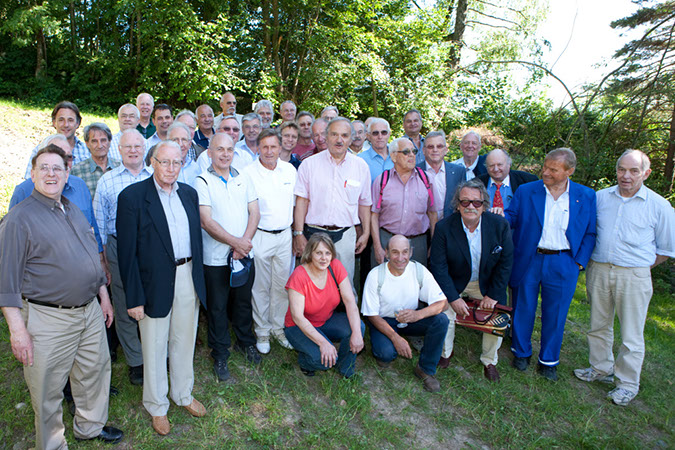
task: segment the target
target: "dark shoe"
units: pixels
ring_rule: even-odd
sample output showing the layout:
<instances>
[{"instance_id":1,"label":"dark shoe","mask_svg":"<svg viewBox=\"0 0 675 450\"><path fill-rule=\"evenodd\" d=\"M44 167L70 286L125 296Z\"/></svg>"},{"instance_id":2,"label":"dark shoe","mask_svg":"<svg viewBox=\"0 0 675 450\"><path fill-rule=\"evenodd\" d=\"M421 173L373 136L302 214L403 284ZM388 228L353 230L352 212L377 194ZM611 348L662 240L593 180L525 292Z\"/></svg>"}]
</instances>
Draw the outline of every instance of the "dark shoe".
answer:
<instances>
[{"instance_id":1,"label":"dark shoe","mask_svg":"<svg viewBox=\"0 0 675 450\"><path fill-rule=\"evenodd\" d=\"M514 358L512 362L512 366L518 370L521 371L526 371L530 363L530 357L518 357L514 356Z\"/></svg>"},{"instance_id":2,"label":"dark shoe","mask_svg":"<svg viewBox=\"0 0 675 450\"><path fill-rule=\"evenodd\" d=\"M446 358L442 357L440 357L437 367L441 368L442 369L446 369L450 366L450 361L454 355L454 349L450 356Z\"/></svg>"},{"instance_id":3,"label":"dark shoe","mask_svg":"<svg viewBox=\"0 0 675 450\"><path fill-rule=\"evenodd\" d=\"M421 369L418 364L414 370L414 374L423 381L424 389L430 392L436 392L440 391L440 384L438 380L432 375L427 374Z\"/></svg>"},{"instance_id":4,"label":"dark shoe","mask_svg":"<svg viewBox=\"0 0 675 450\"><path fill-rule=\"evenodd\" d=\"M111 350L110 349L110 353L111 363L115 363L117 360L117 350L115 349Z\"/></svg>"},{"instance_id":5,"label":"dark shoe","mask_svg":"<svg viewBox=\"0 0 675 450\"><path fill-rule=\"evenodd\" d=\"M109 391L109 395L112 397L113 396L117 396L119 393L120 392L119 389L114 386L110 385Z\"/></svg>"},{"instance_id":6,"label":"dark shoe","mask_svg":"<svg viewBox=\"0 0 675 450\"><path fill-rule=\"evenodd\" d=\"M89 438L76 438L77 441L83 441L96 439L108 444L114 444L118 442L122 439L124 435L122 431L116 428L109 426L104 426L99 435L95 437Z\"/></svg>"},{"instance_id":7,"label":"dark shoe","mask_svg":"<svg viewBox=\"0 0 675 450\"><path fill-rule=\"evenodd\" d=\"M129 367L129 380L131 384L141 386L143 385L143 365Z\"/></svg>"},{"instance_id":8,"label":"dark shoe","mask_svg":"<svg viewBox=\"0 0 675 450\"><path fill-rule=\"evenodd\" d=\"M391 365L391 360L390 362L386 362L376 358L376 362L379 367L384 368L389 368Z\"/></svg>"},{"instance_id":9,"label":"dark shoe","mask_svg":"<svg viewBox=\"0 0 675 450\"><path fill-rule=\"evenodd\" d=\"M493 364L490 364L484 367L484 375L489 381L493 382L497 382L500 380L500 376L496 368Z\"/></svg>"},{"instance_id":10,"label":"dark shoe","mask_svg":"<svg viewBox=\"0 0 675 450\"><path fill-rule=\"evenodd\" d=\"M223 359L213 361L215 362L213 367L215 374L220 382L227 381L230 377L229 368L228 370L227 360Z\"/></svg>"},{"instance_id":11,"label":"dark shoe","mask_svg":"<svg viewBox=\"0 0 675 450\"><path fill-rule=\"evenodd\" d=\"M537 369L538 374L547 379L553 381L558 381L557 372L557 366L549 366L539 363Z\"/></svg>"},{"instance_id":12,"label":"dark shoe","mask_svg":"<svg viewBox=\"0 0 675 450\"><path fill-rule=\"evenodd\" d=\"M251 363L256 365L260 364L262 359L255 345L251 345L244 348L237 344L234 349L245 355L246 359Z\"/></svg>"},{"instance_id":13,"label":"dark shoe","mask_svg":"<svg viewBox=\"0 0 675 450\"><path fill-rule=\"evenodd\" d=\"M301 367L300 369L303 374L308 377L312 377L315 376L315 371L308 370Z\"/></svg>"}]
</instances>

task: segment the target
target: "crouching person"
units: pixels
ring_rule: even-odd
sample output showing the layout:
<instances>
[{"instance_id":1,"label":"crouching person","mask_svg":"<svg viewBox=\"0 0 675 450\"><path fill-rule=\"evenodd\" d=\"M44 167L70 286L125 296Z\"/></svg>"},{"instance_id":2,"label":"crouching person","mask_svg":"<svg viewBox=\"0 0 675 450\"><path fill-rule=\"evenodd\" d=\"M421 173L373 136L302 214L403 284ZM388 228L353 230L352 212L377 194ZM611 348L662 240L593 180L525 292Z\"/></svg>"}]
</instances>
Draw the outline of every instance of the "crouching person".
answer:
<instances>
[{"instance_id":1,"label":"crouching person","mask_svg":"<svg viewBox=\"0 0 675 450\"><path fill-rule=\"evenodd\" d=\"M447 306L446 297L430 272L422 265L414 261L410 263L412 252L410 242L405 236L395 235L390 240L387 247L388 261L372 269L366 280L363 297L362 314L369 319L372 349L373 354L380 366L387 367L398 355L411 359L412 354L409 342L400 335L424 336L424 344L420 353L419 361L414 371L415 375L422 380L427 391L436 392L440 390L440 384L434 375L442 352L444 340L448 327L448 317L442 313ZM428 306L418 310L418 301L425 302Z\"/></svg>"}]
</instances>

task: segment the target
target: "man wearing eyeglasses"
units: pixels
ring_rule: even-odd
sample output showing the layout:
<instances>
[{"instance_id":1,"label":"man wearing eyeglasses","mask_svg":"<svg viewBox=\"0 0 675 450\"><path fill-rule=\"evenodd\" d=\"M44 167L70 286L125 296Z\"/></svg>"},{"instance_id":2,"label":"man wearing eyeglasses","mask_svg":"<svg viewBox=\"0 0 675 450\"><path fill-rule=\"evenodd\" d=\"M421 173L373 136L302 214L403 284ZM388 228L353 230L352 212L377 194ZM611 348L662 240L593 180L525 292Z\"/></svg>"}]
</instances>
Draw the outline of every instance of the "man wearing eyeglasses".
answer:
<instances>
[{"instance_id":1,"label":"man wearing eyeglasses","mask_svg":"<svg viewBox=\"0 0 675 450\"><path fill-rule=\"evenodd\" d=\"M131 184L150 178L152 171L144 165L145 139L136 129L129 129L124 131L120 140L120 151L122 158L122 164L116 168L105 173L99 180L94 198L94 211L101 234L102 243L105 247L105 258L112 277L111 285L112 297L116 323L116 329L129 369L129 379L132 384L143 385L143 364L141 343L138 337L137 323L128 316L127 311L126 300L119 269L118 258L118 245L116 225L118 198L121 191Z\"/></svg>"},{"instance_id":2,"label":"man wearing eyeglasses","mask_svg":"<svg viewBox=\"0 0 675 450\"><path fill-rule=\"evenodd\" d=\"M455 212L438 223L432 244L430 261L431 271L449 301L451 308L445 311L449 319L449 325L442 354L439 363L439 367L448 368L453 353L456 315L466 316L471 314L462 294L480 300L480 308L493 309L497 303L506 304L506 289L512 267L514 249L508 222L502 217L486 211L489 204L489 196L483 184L478 180L461 182L453 197L452 202ZM483 332L482 339L482 349L480 360L484 367L484 377L493 382L499 381L500 377L496 367L502 338Z\"/></svg>"},{"instance_id":3,"label":"man wearing eyeglasses","mask_svg":"<svg viewBox=\"0 0 675 450\"><path fill-rule=\"evenodd\" d=\"M377 118L372 118L370 122L367 126L367 136L371 145L370 149L362 151L358 156L366 161L370 171L371 179L371 183L383 172L394 167L394 165L389 155L388 148L389 137L391 132L389 123L385 119Z\"/></svg>"},{"instance_id":4,"label":"man wearing eyeglasses","mask_svg":"<svg viewBox=\"0 0 675 450\"><path fill-rule=\"evenodd\" d=\"M312 130L312 139L316 146L315 150L315 154L323 151L327 149L327 141L326 132L328 121L322 118L317 118L313 123L311 128Z\"/></svg>"},{"instance_id":5,"label":"man wearing eyeglasses","mask_svg":"<svg viewBox=\"0 0 675 450\"><path fill-rule=\"evenodd\" d=\"M158 145L152 158L153 176L143 181L128 186L119 195L116 225L119 242L119 264L125 291L128 315L138 321L143 349L143 405L152 417L152 427L160 435L167 435L171 430L167 415L169 407L168 382L170 377L171 399L194 417L203 417L206 413L204 406L191 395L194 382L193 360L200 300L205 308L206 294L202 261L202 242L197 193L192 187L177 181L183 164L180 146L173 141L164 141ZM167 377L167 355L169 359L169 377Z\"/></svg>"},{"instance_id":6,"label":"man wearing eyeglasses","mask_svg":"<svg viewBox=\"0 0 675 450\"><path fill-rule=\"evenodd\" d=\"M190 158L196 161L199 156L205 151L205 148L197 144L194 140L195 135L197 128L197 120L195 115L191 110L184 109L179 112L175 117L174 122L178 122L182 123L187 126L190 132L190 137L192 141L190 147L188 151L187 158Z\"/></svg>"},{"instance_id":7,"label":"man wearing eyeglasses","mask_svg":"<svg viewBox=\"0 0 675 450\"><path fill-rule=\"evenodd\" d=\"M99 256L92 229L80 210L62 195L69 170L65 152L59 146L51 144L38 151L32 162L31 178L36 186L30 196L10 211L0 222L0 283L3 293L0 297L0 305L9 329L12 352L24 367L24 376L30 392L35 418L36 448L66 448L62 410L63 390L69 376L72 380L72 392L76 406L73 422L74 436L79 440L98 439L108 443L118 442L124 436L120 430L107 426L110 379L110 358L104 327L112 324L112 309L106 288L106 278L99 264ZM95 301L98 294L102 303Z\"/></svg>"},{"instance_id":8,"label":"man wearing eyeglasses","mask_svg":"<svg viewBox=\"0 0 675 450\"><path fill-rule=\"evenodd\" d=\"M180 122L174 122L168 130L168 139L178 144L181 150L181 157L183 162L178 179L181 182L193 186L195 179L201 172L198 164L192 159L188 157L189 150L193 142L190 138L190 131L187 126Z\"/></svg>"},{"instance_id":9,"label":"man wearing eyeglasses","mask_svg":"<svg viewBox=\"0 0 675 450\"><path fill-rule=\"evenodd\" d=\"M242 130L245 138L235 144L235 156L233 162L234 167L239 171L243 170L246 166L254 161L258 156L257 138L262 130L262 119L257 113L250 113L243 116L242 121Z\"/></svg>"},{"instance_id":10,"label":"man wearing eyeglasses","mask_svg":"<svg viewBox=\"0 0 675 450\"><path fill-rule=\"evenodd\" d=\"M385 249L392 236L400 234L408 238L412 246L412 259L426 266L427 262L427 233L433 233L437 218L438 203L434 201L433 187L423 171L415 166L417 150L408 138L398 138L389 145L389 152L394 164L393 168L379 175L372 184L371 233L373 244L371 264L383 264L385 256Z\"/></svg>"}]
</instances>

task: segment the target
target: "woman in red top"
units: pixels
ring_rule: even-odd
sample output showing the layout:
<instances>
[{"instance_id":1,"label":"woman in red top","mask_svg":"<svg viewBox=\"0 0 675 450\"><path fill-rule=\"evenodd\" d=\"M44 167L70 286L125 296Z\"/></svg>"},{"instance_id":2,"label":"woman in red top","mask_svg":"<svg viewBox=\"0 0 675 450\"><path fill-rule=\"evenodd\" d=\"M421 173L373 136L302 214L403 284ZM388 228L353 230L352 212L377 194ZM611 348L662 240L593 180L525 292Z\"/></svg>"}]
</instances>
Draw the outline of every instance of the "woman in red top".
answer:
<instances>
[{"instance_id":1,"label":"woman in red top","mask_svg":"<svg viewBox=\"0 0 675 450\"><path fill-rule=\"evenodd\" d=\"M288 340L298 352L298 361L301 369L306 376L313 376L316 370L327 370L335 365L340 373L348 378L354 374L356 356L364 347L364 325L360 319L352 289L346 270L340 261L335 258L336 252L333 242L326 233L316 233L309 239L301 258L301 266L296 268L286 285L289 295L289 309L285 318L285 333ZM334 312L341 299L344 304L346 313L338 313ZM331 342L339 341L339 351Z\"/></svg>"}]
</instances>

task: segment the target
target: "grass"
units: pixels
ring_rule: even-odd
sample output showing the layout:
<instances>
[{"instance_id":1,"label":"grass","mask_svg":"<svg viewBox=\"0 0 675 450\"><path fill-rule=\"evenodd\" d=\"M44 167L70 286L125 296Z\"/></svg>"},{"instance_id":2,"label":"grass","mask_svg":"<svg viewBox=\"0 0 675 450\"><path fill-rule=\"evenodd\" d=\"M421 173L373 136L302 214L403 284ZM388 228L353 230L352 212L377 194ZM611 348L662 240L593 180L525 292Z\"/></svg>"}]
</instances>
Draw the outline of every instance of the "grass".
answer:
<instances>
[{"instance_id":1,"label":"grass","mask_svg":"<svg viewBox=\"0 0 675 450\"><path fill-rule=\"evenodd\" d=\"M110 400L109 423L124 430L126 436L118 448L158 449L169 448L522 448L675 448L673 417L675 396L671 376L675 368L675 322L671 284L655 279L656 292L652 300L645 331L647 345L640 394L628 407L616 407L604 398L611 386L599 383L586 384L573 377L572 369L588 366L588 348L585 335L590 318L582 274L568 318L557 384L546 381L530 370L522 373L510 367L509 340L502 345L499 368L503 380L493 385L482 376L479 333L459 327L456 332L455 354L450 368L437 374L443 390L436 394L427 394L412 373L416 360L397 359L389 370L379 368L370 353L369 342L357 361L358 374L351 380L343 380L333 370L308 379L299 372L294 352L283 349L275 343L259 368L252 368L239 353L233 353L229 361L232 383L217 383L206 344L196 347L194 396L205 404L209 414L197 420L173 404L168 412L173 431L165 438L155 434L142 404L142 388L130 384L121 350L119 360L113 364L113 383L121 392ZM33 412L20 365L11 354L7 324L0 318L0 448L26 449L34 445ZM72 434L72 417L65 411L66 436L72 448L110 448L99 443L76 443ZM537 352L540 328L537 320L533 341ZM199 337L206 343L205 323L200 321ZM0 189L0 206L12 191ZM615 324L616 342L620 341L620 326ZM659 271L672 274L673 264Z\"/></svg>"}]
</instances>

